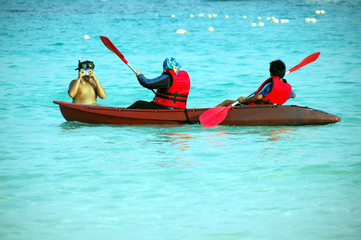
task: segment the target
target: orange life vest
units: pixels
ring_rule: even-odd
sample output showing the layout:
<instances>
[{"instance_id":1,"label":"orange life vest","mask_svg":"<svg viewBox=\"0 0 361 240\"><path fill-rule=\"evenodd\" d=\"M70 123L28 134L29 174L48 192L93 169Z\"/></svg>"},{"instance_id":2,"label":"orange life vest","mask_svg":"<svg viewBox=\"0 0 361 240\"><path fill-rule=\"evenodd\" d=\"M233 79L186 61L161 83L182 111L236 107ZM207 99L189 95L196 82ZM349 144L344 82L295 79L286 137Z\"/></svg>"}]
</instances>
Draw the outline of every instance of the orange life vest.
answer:
<instances>
[{"instance_id":1,"label":"orange life vest","mask_svg":"<svg viewBox=\"0 0 361 240\"><path fill-rule=\"evenodd\" d=\"M165 90L158 89L156 93L156 95L153 100L156 104L164 106L172 107L177 108L186 108L187 98L189 94L190 86L190 79L188 73L185 71L180 70L177 75L175 74L173 70L167 70L167 71L162 74L164 74L167 72L171 74L173 82L172 83L171 87L169 89Z\"/></svg>"},{"instance_id":2,"label":"orange life vest","mask_svg":"<svg viewBox=\"0 0 361 240\"><path fill-rule=\"evenodd\" d=\"M271 90L265 97L260 100L256 102L249 103L249 105L260 104L265 104L269 103L273 104L277 104L281 105L287 101L289 97L292 90L292 88L290 84L286 83L281 80L276 76L272 76L272 77L268 79L260 86L256 92L256 96L258 94L267 83L272 82L272 88Z\"/></svg>"}]
</instances>

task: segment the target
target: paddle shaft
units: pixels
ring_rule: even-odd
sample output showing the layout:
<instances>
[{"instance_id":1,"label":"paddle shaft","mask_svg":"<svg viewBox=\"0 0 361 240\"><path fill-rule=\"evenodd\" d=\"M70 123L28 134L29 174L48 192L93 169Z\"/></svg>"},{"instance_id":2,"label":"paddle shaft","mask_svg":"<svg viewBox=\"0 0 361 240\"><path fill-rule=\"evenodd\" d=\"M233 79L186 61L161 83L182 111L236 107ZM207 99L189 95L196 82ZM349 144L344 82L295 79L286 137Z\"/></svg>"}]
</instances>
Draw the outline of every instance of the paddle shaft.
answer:
<instances>
[{"instance_id":1,"label":"paddle shaft","mask_svg":"<svg viewBox=\"0 0 361 240\"><path fill-rule=\"evenodd\" d=\"M136 74L136 70L128 63L125 64Z\"/></svg>"}]
</instances>

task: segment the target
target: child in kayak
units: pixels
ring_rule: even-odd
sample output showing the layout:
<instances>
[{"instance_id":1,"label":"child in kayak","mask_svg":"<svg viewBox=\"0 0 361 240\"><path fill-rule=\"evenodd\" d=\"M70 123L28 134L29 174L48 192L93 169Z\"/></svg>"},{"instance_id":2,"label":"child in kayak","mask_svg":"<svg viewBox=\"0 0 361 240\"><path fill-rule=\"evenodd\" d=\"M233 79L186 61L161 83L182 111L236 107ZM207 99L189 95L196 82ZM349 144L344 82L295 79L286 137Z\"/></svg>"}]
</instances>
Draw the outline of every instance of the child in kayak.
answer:
<instances>
[{"instance_id":1,"label":"child in kayak","mask_svg":"<svg viewBox=\"0 0 361 240\"><path fill-rule=\"evenodd\" d=\"M236 100L240 102L235 106L244 105L267 104L277 104L281 105L285 103L288 99L297 97L296 95L292 90L291 85L287 83L286 79L283 79L286 71L286 67L284 63L280 60L275 60L270 63L270 69L269 69L271 77L265 81L251 97L247 97L241 96ZM227 100L218 105L220 106L227 106L235 102L234 100Z\"/></svg>"},{"instance_id":2,"label":"child in kayak","mask_svg":"<svg viewBox=\"0 0 361 240\"><path fill-rule=\"evenodd\" d=\"M81 62L79 58L78 68L74 69L78 71L78 78L70 83L68 91L69 96L73 99L73 103L86 104L92 105L97 104L97 99L98 95L101 99L106 99L106 93L102 86L98 80L93 70L95 66L93 62L87 61Z\"/></svg>"},{"instance_id":3,"label":"child in kayak","mask_svg":"<svg viewBox=\"0 0 361 240\"><path fill-rule=\"evenodd\" d=\"M136 109L185 109L190 88L190 79L188 73L185 71L180 70L181 66L173 57L164 60L163 65L163 73L159 76L155 78L151 79L146 78L139 70L135 73L140 84L144 87L152 90L155 94L154 100L150 102L144 101L137 101L127 108ZM157 92L156 92L152 89L157 89Z\"/></svg>"}]
</instances>

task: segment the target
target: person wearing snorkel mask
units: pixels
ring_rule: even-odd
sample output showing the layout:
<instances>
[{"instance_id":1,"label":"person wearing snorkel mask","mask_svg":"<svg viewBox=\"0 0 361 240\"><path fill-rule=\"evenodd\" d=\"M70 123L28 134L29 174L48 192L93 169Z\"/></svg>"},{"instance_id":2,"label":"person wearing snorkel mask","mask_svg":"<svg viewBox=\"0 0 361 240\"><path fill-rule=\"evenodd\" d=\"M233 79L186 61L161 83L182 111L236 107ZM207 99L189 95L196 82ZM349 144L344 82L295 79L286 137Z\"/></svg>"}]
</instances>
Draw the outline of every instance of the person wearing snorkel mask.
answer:
<instances>
[{"instance_id":1,"label":"person wearing snorkel mask","mask_svg":"<svg viewBox=\"0 0 361 240\"><path fill-rule=\"evenodd\" d=\"M94 63L90 61L81 62L79 58L78 68L74 69L78 71L78 78L70 83L68 91L69 96L73 99L73 103L83 104L87 104L92 105L97 104L97 96L104 100L106 97L106 93L104 89L97 78L94 72L94 67L95 67Z\"/></svg>"},{"instance_id":2,"label":"person wearing snorkel mask","mask_svg":"<svg viewBox=\"0 0 361 240\"><path fill-rule=\"evenodd\" d=\"M166 58L163 63L163 73L158 77L151 79L146 78L140 71L136 72L137 79L142 86L151 90L156 94L153 101L149 102L140 100L136 102L127 108L134 109L185 109L190 88L190 79L188 74L186 71L180 70L181 66L174 58ZM157 89L156 93L154 89Z\"/></svg>"}]
</instances>

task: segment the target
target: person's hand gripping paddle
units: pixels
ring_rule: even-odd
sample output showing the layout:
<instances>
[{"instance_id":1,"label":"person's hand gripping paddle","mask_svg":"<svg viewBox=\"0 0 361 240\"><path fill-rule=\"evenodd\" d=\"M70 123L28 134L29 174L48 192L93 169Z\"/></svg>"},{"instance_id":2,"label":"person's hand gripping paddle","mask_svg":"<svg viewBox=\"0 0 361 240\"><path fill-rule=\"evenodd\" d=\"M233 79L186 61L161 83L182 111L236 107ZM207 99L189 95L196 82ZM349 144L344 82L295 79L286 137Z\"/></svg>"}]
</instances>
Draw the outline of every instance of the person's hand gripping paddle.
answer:
<instances>
[{"instance_id":1,"label":"person's hand gripping paddle","mask_svg":"<svg viewBox=\"0 0 361 240\"><path fill-rule=\"evenodd\" d=\"M226 117L229 109L230 109L240 102L237 101L236 102L226 107L220 106L214 107L206 111L202 114L200 115L199 119L201 123L204 127L212 127L217 125L223 121ZM321 52L317 52L310 55L301 61L300 63L289 70L285 73L287 74L297 70L310 63L314 62L319 57L320 53ZM254 94L253 92L252 94L247 97L248 98Z\"/></svg>"}]
</instances>

